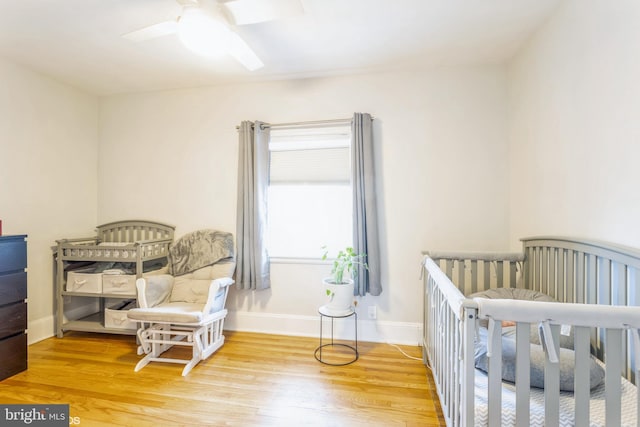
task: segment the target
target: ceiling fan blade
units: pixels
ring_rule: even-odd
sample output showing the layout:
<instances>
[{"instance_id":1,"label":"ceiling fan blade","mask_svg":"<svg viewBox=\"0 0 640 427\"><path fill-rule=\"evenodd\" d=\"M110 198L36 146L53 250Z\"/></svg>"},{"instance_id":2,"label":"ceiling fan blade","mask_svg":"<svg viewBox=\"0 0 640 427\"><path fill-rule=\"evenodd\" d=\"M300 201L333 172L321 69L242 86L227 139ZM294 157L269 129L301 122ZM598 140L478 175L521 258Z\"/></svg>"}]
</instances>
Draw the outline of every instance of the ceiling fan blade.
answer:
<instances>
[{"instance_id":1,"label":"ceiling fan blade","mask_svg":"<svg viewBox=\"0 0 640 427\"><path fill-rule=\"evenodd\" d=\"M230 14L235 25L243 25L263 22L278 19L282 19L303 14L304 10L300 0L230 0L222 4Z\"/></svg>"},{"instance_id":2,"label":"ceiling fan blade","mask_svg":"<svg viewBox=\"0 0 640 427\"><path fill-rule=\"evenodd\" d=\"M167 21L159 23L130 32L122 35L122 37L132 41L137 42L156 38L176 33L177 32L178 24L174 19L173 21Z\"/></svg>"},{"instance_id":3,"label":"ceiling fan blade","mask_svg":"<svg viewBox=\"0 0 640 427\"><path fill-rule=\"evenodd\" d=\"M262 68L264 64L251 48L247 44L237 33L231 31L229 54L233 57L250 71L253 71Z\"/></svg>"}]
</instances>

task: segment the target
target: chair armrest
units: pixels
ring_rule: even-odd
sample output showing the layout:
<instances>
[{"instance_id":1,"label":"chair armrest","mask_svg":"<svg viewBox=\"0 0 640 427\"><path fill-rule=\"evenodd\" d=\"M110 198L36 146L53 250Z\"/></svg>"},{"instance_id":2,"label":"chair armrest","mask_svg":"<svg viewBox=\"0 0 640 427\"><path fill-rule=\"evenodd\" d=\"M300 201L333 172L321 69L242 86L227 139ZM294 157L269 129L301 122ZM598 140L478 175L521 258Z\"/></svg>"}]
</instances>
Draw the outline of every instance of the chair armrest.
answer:
<instances>
[{"instance_id":1,"label":"chair armrest","mask_svg":"<svg viewBox=\"0 0 640 427\"><path fill-rule=\"evenodd\" d=\"M225 294L224 298L226 302L226 295L228 291L228 287L234 283L234 280L228 277L212 280L209 286L209 290L207 298L207 302L204 307L203 310L204 313L210 313L217 296L219 290L224 289Z\"/></svg>"},{"instance_id":2,"label":"chair armrest","mask_svg":"<svg viewBox=\"0 0 640 427\"><path fill-rule=\"evenodd\" d=\"M229 286L235 283L235 282L232 278L228 277L226 277L222 278L214 279L212 283L217 283L219 286L221 288Z\"/></svg>"},{"instance_id":3,"label":"chair armrest","mask_svg":"<svg viewBox=\"0 0 640 427\"><path fill-rule=\"evenodd\" d=\"M153 307L165 301L169 298L173 287L174 277L167 274L163 274L161 275L149 276L145 278L140 278L136 280L136 284L138 304L139 308L148 308Z\"/></svg>"}]
</instances>

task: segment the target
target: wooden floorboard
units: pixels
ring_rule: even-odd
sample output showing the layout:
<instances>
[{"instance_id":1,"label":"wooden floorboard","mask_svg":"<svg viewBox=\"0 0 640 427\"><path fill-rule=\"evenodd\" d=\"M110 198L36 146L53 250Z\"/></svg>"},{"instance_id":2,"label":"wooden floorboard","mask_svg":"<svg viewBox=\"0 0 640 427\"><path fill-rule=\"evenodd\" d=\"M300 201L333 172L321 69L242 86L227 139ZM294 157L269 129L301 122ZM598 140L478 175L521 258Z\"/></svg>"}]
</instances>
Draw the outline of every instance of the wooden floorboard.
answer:
<instances>
[{"instance_id":1,"label":"wooden floorboard","mask_svg":"<svg viewBox=\"0 0 640 427\"><path fill-rule=\"evenodd\" d=\"M207 360L200 362L186 378L181 376L182 365L154 362L135 374L133 369L140 357L136 353L135 337L129 336L80 333L71 332L61 339L51 338L29 346L29 370L0 382L0 403L47 404L65 403L70 405L70 415L77 418L82 426L315 426L437 426L444 425L430 371L418 360L407 358L397 349L387 344L359 343L360 359L352 365L339 367L327 366L318 362L313 355L318 343L316 339L240 332L225 332L226 342L222 348ZM403 346L404 351L414 357L421 357L420 348ZM182 348L176 351L190 351Z\"/></svg>"}]
</instances>

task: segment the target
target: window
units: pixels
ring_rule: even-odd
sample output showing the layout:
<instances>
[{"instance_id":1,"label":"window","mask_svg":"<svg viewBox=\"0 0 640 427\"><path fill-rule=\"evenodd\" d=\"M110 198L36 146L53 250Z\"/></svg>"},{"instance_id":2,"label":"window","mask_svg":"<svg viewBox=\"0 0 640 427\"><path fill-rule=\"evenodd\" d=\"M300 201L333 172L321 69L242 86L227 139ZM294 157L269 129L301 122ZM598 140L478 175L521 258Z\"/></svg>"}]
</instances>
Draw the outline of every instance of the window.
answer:
<instances>
[{"instance_id":1,"label":"window","mask_svg":"<svg viewBox=\"0 0 640 427\"><path fill-rule=\"evenodd\" d=\"M351 245L352 237L352 189L350 179L350 149L351 129L349 124L342 126L319 127L300 129L272 129L270 141L270 178L268 198L268 222L267 245L270 258L320 258L323 253L322 247L326 245L330 253Z\"/></svg>"}]
</instances>

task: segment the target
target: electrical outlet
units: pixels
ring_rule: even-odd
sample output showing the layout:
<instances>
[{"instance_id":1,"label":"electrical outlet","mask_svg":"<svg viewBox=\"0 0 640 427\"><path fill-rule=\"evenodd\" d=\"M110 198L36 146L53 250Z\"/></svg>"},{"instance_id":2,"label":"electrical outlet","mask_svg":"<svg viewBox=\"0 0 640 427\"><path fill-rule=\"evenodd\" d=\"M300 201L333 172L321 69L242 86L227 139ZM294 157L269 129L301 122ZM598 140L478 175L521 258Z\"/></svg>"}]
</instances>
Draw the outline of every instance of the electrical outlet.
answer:
<instances>
[{"instance_id":1,"label":"electrical outlet","mask_svg":"<svg viewBox=\"0 0 640 427\"><path fill-rule=\"evenodd\" d=\"M377 318L377 308L374 304L373 306L368 306L368 318L374 320Z\"/></svg>"}]
</instances>

